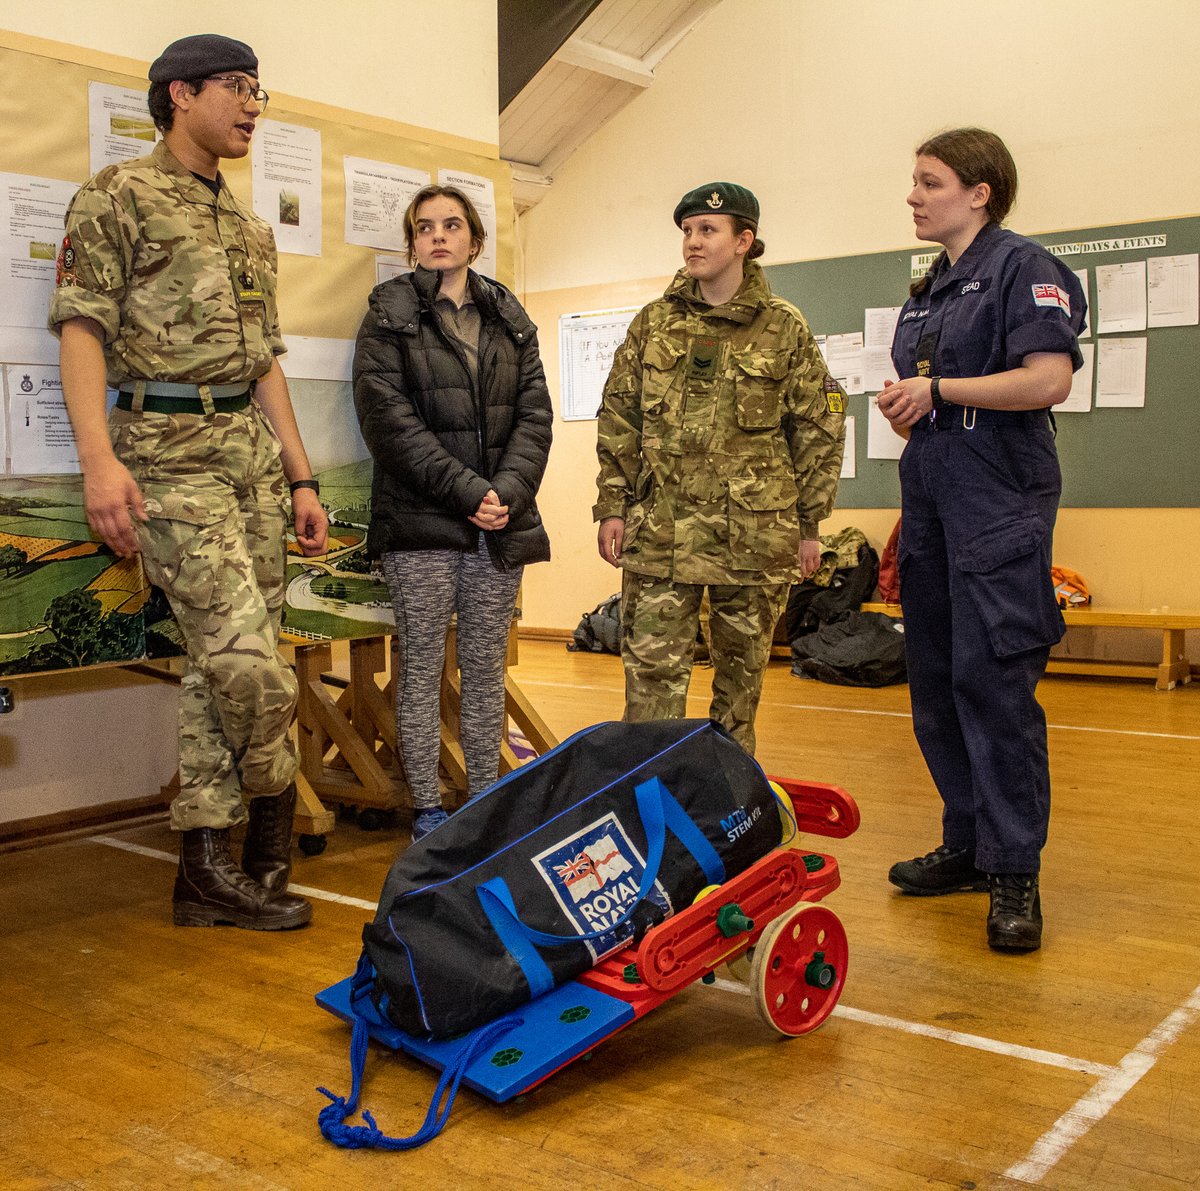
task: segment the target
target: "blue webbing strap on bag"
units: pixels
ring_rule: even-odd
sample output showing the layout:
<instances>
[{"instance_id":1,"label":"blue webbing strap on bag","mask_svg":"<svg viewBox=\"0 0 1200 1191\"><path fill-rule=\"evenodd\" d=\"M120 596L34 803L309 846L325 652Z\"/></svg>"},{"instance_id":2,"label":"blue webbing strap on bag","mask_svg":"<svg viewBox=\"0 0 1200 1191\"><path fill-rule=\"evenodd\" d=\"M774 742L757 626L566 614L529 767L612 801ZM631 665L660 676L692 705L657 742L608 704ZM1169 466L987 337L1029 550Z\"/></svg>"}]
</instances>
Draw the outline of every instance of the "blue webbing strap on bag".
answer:
<instances>
[{"instance_id":1,"label":"blue webbing strap on bag","mask_svg":"<svg viewBox=\"0 0 1200 1191\"><path fill-rule=\"evenodd\" d=\"M364 955L360 960L352 981L351 1005L354 1010L354 1022L350 1050L352 1085L349 1099L338 1096L324 1087L316 1089L331 1101L317 1115L322 1136L341 1148L375 1148L398 1151L417 1148L436 1137L446 1125L463 1076L477 1056L488 1049L503 1035L523 1022L523 1018L510 1016L498 1020L479 1030L471 1042L442 1073L423 1123L417 1132L407 1137L393 1137L382 1133L370 1111L363 1110L362 1116L366 1124L355 1126L345 1124L345 1120L357 1110L369 1040L369 1018L380 1020L371 1005L355 994L373 981L374 969Z\"/></svg>"},{"instance_id":2,"label":"blue webbing strap on bag","mask_svg":"<svg viewBox=\"0 0 1200 1191\"><path fill-rule=\"evenodd\" d=\"M629 919L654 886L661 863L668 829L680 840L700 866L709 884L721 884L726 878L724 863L712 845L659 778L653 777L635 787L636 802L647 841L646 864L636 898L627 911L610 924L590 932L557 935L532 928L521 920L506 882L500 877L481 883L475 891L496 934L522 970L534 999L553 989L553 976L533 945L556 946L606 937Z\"/></svg>"}]
</instances>

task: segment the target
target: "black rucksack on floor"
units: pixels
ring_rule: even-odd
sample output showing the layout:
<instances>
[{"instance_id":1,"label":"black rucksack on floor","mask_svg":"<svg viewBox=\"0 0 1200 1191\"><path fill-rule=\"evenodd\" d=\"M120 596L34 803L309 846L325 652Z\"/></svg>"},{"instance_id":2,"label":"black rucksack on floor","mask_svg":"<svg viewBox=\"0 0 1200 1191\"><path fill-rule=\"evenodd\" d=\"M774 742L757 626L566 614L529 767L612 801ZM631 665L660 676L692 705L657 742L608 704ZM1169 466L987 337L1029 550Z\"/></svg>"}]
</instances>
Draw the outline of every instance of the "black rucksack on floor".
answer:
<instances>
[{"instance_id":1,"label":"black rucksack on floor","mask_svg":"<svg viewBox=\"0 0 1200 1191\"><path fill-rule=\"evenodd\" d=\"M907 681L903 622L881 613L851 611L792 641L793 674L835 684L869 687L876 687Z\"/></svg>"},{"instance_id":2,"label":"black rucksack on floor","mask_svg":"<svg viewBox=\"0 0 1200 1191\"><path fill-rule=\"evenodd\" d=\"M793 585L790 591L785 616L788 642L793 642L846 612L857 612L861 604L870 600L875 591L879 572L879 557L875 550L864 541L858 550L856 566L835 569L828 585L822 586L810 581Z\"/></svg>"},{"instance_id":3,"label":"black rucksack on floor","mask_svg":"<svg viewBox=\"0 0 1200 1191\"><path fill-rule=\"evenodd\" d=\"M619 654L621 650L621 596L618 592L605 600L589 613L584 614L573 634L573 639L567 648L573 651L603 652Z\"/></svg>"}]
</instances>

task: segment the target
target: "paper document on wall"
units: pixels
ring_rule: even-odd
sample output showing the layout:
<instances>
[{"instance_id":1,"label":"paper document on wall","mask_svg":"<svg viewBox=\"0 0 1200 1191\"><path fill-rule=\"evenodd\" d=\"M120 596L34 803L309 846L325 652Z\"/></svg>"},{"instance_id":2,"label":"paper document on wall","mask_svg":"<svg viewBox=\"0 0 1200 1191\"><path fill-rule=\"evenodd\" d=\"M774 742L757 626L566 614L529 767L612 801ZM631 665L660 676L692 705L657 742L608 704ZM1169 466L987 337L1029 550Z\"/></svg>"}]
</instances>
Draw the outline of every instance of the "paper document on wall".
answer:
<instances>
[{"instance_id":1,"label":"paper document on wall","mask_svg":"<svg viewBox=\"0 0 1200 1191\"><path fill-rule=\"evenodd\" d=\"M896 433L891 424L879 410L875 400L868 400L868 459L899 459L904 449L907 440Z\"/></svg>"},{"instance_id":2,"label":"paper document on wall","mask_svg":"<svg viewBox=\"0 0 1200 1191\"><path fill-rule=\"evenodd\" d=\"M350 381L355 341L347 339L284 335L286 351L279 359L282 370L287 380L304 379L315 380Z\"/></svg>"},{"instance_id":3,"label":"paper document on wall","mask_svg":"<svg viewBox=\"0 0 1200 1191\"><path fill-rule=\"evenodd\" d=\"M1145 330L1147 322L1146 281L1146 262L1144 260L1112 265L1096 266L1098 316L1095 323L1099 334Z\"/></svg>"},{"instance_id":4,"label":"paper document on wall","mask_svg":"<svg viewBox=\"0 0 1200 1191\"><path fill-rule=\"evenodd\" d=\"M63 394L59 370L56 366L17 364L4 364L4 377L8 398L8 452L11 462L10 473L14 475L48 475L75 474L80 471L78 453ZM111 408L116 398L115 392L107 391L107 405Z\"/></svg>"},{"instance_id":5,"label":"paper document on wall","mask_svg":"<svg viewBox=\"0 0 1200 1191\"><path fill-rule=\"evenodd\" d=\"M1097 360L1096 407L1144 408L1147 353L1147 340L1143 338L1115 338L1100 341Z\"/></svg>"},{"instance_id":6,"label":"paper document on wall","mask_svg":"<svg viewBox=\"0 0 1200 1191\"><path fill-rule=\"evenodd\" d=\"M271 226L279 252L320 257L322 226L321 135L318 130L271 120L258 119L254 133L252 169L253 210Z\"/></svg>"},{"instance_id":7,"label":"paper document on wall","mask_svg":"<svg viewBox=\"0 0 1200 1191\"><path fill-rule=\"evenodd\" d=\"M1088 301L1088 306L1079 338L1091 336L1092 313L1089 286L1089 272L1087 268L1072 270L1080 283L1085 297Z\"/></svg>"},{"instance_id":8,"label":"paper document on wall","mask_svg":"<svg viewBox=\"0 0 1200 1191\"><path fill-rule=\"evenodd\" d=\"M899 380L892 361L890 347L878 347L864 347L863 352L863 368L864 388L867 393L879 393L885 386L885 382Z\"/></svg>"},{"instance_id":9,"label":"paper document on wall","mask_svg":"<svg viewBox=\"0 0 1200 1191\"><path fill-rule=\"evenodd\" d=\"M840 478L845 479L856 479L856 420L853 415L845 416L845 428L844 447Z\"/></svg>"},{"instance_id":10,"label":"paper document on wall","mask_svg":"<svg viewBox=\"0 0 1200 1191\"><path fill-rule=\"evenodd\" d=\"M376 285L380 284L395 277L403 275L414 271L405 258L399 256L383 254L376 254L375 260L376 274Z\"/></svg>"},{"instance_id":11,"label":"paper document on wall","mask_svg":"<svg viewBox=\"0 0 1200 1191\"><path fill-rule=\"evenodd\" d=\"M59 341L44 324L39 327L15 327L0 325L0 362L22 362L30 364L58 364L60 352Z\"/></svg>"},{"instance_id":12,"label":"paper document on wall","mask_svg":"<svg viewBox=\"0 0 1200 1191\"><path fill-rule=\"evenodd\" d=\"M564 421L592 419L596 417L615 352L623 342L638 308L630 307L611 311L564 314L559 321L560 371L560 415Z\"/></svg>"},{"instance_id":13,"label":"paper document on wall","mask_svg":"<svg viewBox=\"0 0 1200 1191\"><path fill-rule=\"evenodd\" d=\"M864 390L863 332L842 333L824 336L824 357L830 373L841 383L847 394L862 394Z\"/></svg>"},{"instance_id":14,"label":"paper document on wall","mask_svg":"<svg viewBox=\"0 0 1200 1191\"><path fill-rule=\"evenodd\" d=\"M1200 253L1173 256L1151 257L1147 262L1148 327L1169 327L1197 325L1200 321Z\"/></svg>"},{"instance_id":15,"label":"paper document on wall","mask_svg":"<svg viewBox=\"0 0 1200 1191\"><path fill-rule=\"evenodd\" d=\"M1071 391L1067 399L1058 405L1053 407L1051 412L1055 414L1062 413L1089 412L1092 407L1092 395L1094 371L1095 343L1080 343L1079 347L1083 358L1083 366L1073 374Z\"/></svg>"},{"instance_id":16,"label":"paper document on wall","mask_svg":"<svg viewBox=\"0 0 1200 1191\"><path fill-rule=\"evenodd\" d=\"M4 236L0 244L0 322L8 326L45 327L49 305L56 278L56 259L63 239L65 213L78 187L75 182L11 173L0 173L0 215Z\"/></svg>"},{"instance_id":17,"label":"paper document on wall","mask_svg":"<svg viewBox=\"0 0 1200 1191\"><path fill-rule=\"evenodd\" d=\"M890 351L894 337L896 327L902 307L866 308L864 312L864 347L868 349L873 348L885 348Z\"/></svg>"},{"instance_id":18,"label":"paper document on wall","mask_svg":"<svg viewBox=\"0 0 1200 1191\"><path fill-rule=\"evenodd\" d=\"M147 107L147 91L98 82L93 80L88 84L90 173L94 174L109 165L149 154L160 136Z\"/></svg>"},{"instance_id":19,"label":"paper document on wall","mask_svg":"<svg viewBox=\"0 0 1200 1191\"><path fill-rule=\"evenodd\" d=\"M428 171L351 156L344 156L345 191L345 239L347 243L398 251L405 249L404 215L413 197L430 182L431 176Z\"/></svg>"}]
</instances>

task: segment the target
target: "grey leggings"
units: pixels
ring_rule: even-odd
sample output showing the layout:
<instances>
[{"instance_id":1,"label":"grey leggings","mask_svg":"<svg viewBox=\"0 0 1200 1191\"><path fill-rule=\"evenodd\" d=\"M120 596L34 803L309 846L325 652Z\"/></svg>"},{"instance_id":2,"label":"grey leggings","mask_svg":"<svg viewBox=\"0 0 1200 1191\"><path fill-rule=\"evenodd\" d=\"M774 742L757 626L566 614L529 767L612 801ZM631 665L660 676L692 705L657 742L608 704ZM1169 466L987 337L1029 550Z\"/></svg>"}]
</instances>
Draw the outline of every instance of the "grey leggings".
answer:
<instances>
[{"instance_id":1,"label":"grey leggings","mask_svg":"<svg viewBox=\"0 0 1200 1191\"><path fill-rule=\"evenodd\" d=\"M439 807L438 766L440 747L440 687L445 655L445 640L452 613L457 613L457 651L461 682L461 732L470 795L481 792L497 780L501 739L505 723L504 666L509 629L524 568L499 571L491 559L481 531L476 554L447 550L388 552L381 557L394 608L400 667L396 679L396 723L403 763L416 808Z\"/></svg>"}]
</instances>

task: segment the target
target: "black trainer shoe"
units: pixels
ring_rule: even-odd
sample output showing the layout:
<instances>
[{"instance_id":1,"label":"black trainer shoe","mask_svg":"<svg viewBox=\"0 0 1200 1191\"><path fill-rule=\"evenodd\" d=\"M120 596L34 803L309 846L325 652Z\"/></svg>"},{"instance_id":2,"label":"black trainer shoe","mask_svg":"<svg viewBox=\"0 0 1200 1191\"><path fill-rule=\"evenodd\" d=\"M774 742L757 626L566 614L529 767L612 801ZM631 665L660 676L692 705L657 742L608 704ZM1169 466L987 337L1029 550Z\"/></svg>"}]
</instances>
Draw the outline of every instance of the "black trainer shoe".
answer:
<instances>
[{"instance_id":1,"label":"black trainer shoe","mask_svg":"<svg viewBox=\"0 0 1200 1191\"><path fill-rule=\"evenodd\" d=\"M888 875L889 881L907 894L919 896L932 896L964 891L985 891L988 887L988 876L975 867L973 854L965 849L954 849L942 845L926 855L892 865Z\"/></svg>"},{"instance_id":2,"label":"black trainer shoe","mask_svg":"<svg viewBox=\"0 0 1200 1191\"><path fill-rule=\"evenodd\" d=\"M988 878L990 897L990 907L987 922L988 945L998 951L1025 952L1038 949L1041 944L1043 921L1040 904L1038 874L991 874Z\"/></svg>"}]
</instances>

